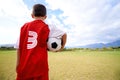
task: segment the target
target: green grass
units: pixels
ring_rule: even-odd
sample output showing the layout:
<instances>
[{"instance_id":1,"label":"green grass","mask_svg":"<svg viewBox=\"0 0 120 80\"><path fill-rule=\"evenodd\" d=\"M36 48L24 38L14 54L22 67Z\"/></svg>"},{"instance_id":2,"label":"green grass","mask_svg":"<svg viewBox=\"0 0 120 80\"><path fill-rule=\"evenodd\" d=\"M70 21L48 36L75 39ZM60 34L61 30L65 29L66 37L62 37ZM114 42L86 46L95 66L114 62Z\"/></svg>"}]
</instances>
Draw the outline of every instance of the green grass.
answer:
<instances>
[{"instance_id":1,"label":"green grass","mask_svg":"<svg viewBox=\"0 0 120 80\"><path fill-rule=\"evenodd\" d=\"M50 80L120 80L120 51L103 51L99 51L81 50L72 50L74 51L70 51L54 52L49 52L49 68ZM15 80L16 75L15 71L16 59L16 51L12 50L13 51L0 51L0 80Z\"/></svg>"},{"instance_id":2,"label":"green grass","mask_svg":"<svg viewBox=\"0 0 120 80\"><path fill-rule=\"evenodd\" d=\"M13 50L7 51L2 50L4 51L0 51L0 80L15 80L16 73L15 72L16 59L16 55L14 54L16 53L14 49L14 52Z\"/></svg>"}]
</instances>

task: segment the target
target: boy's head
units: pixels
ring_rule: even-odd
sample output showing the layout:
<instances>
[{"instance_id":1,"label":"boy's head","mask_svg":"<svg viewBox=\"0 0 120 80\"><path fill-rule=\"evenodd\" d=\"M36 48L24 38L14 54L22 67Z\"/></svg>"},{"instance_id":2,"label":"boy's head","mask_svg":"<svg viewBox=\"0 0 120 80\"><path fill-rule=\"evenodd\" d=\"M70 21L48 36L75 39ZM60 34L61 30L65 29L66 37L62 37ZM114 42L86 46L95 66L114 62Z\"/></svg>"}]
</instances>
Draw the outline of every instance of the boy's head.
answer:
<instances>
[{"instance_id":1,"label":"boy's head","mask_svg":"<svg viewBox=\"0 0 120 80\"><path fill-rule=\"evenodd\" d=\"M46 7L44 5L40 4L35 4L33 7L32 16L37 17L45 17L46 15Z\"/></svg>"}]
</instances>

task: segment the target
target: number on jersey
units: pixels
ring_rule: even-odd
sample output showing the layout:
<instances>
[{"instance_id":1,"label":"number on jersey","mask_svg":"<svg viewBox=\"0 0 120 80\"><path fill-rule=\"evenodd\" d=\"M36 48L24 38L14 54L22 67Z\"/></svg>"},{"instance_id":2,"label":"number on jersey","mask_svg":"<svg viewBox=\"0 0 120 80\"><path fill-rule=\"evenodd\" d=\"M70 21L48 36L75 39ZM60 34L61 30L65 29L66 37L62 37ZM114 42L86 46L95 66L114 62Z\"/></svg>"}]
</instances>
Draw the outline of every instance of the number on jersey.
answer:
<instances>
[{"instance_id":1,"label":"number on jersey","mask_svg":"<svg viewBox=\"0 0 120 80\"><path fill-rule=\"evenodd\" d=\"M34 31L29 31L28 36L29 34L28 39L27 49L31 49L35 47L36 47L37 43L37 38L38 36L36 32Z\"/></svg>"}]
</instances>

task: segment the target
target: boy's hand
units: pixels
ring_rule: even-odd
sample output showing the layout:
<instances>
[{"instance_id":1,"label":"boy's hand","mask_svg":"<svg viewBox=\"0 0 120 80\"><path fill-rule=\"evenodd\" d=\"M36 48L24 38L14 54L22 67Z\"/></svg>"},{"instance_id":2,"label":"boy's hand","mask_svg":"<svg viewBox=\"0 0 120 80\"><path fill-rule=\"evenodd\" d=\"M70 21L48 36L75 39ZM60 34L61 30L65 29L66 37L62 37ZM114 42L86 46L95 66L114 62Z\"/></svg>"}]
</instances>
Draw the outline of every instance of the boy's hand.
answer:
<instances>
[{"instance_id":1,"label":"boy's hand","mask_svg":"<svg viewBox=\"0 0 120 80\"><path fill-rule=\"evenodd\" d=\"M64 49L66 42L67 36L66 32L62 37L62 46L60 50L56 51L57 52L62 51Z\"/></svg>"},{"instance_id":2,"label":"boy's hand","mask_svg":"<svg viewBox=\"0 0 120 80\"><path fill-rule=\"evenodd\" d=\"M64 48L62 45L61 49L60 49L56 52L59 52L63 50Z\"/></svg>"}]
</instances>

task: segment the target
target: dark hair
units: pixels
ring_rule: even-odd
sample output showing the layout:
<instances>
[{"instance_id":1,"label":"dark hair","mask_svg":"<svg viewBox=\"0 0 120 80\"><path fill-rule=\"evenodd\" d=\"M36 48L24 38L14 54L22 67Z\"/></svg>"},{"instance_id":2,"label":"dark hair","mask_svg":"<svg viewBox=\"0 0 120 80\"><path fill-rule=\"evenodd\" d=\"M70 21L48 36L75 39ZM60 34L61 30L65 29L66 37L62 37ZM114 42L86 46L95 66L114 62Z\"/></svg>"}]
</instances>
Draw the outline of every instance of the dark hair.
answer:
<instances>
[{"instance_id":1,"label":"dark hair","mask_svg":"<svg viewBox=\"0 0 120 80\"><path fill-rule=\"evenodd\" d=\"M40 4L35 4L33 7L33 15L37 17L41 17L46 16L46 7L44 5Z\"/></svg>"}]
</instances>

